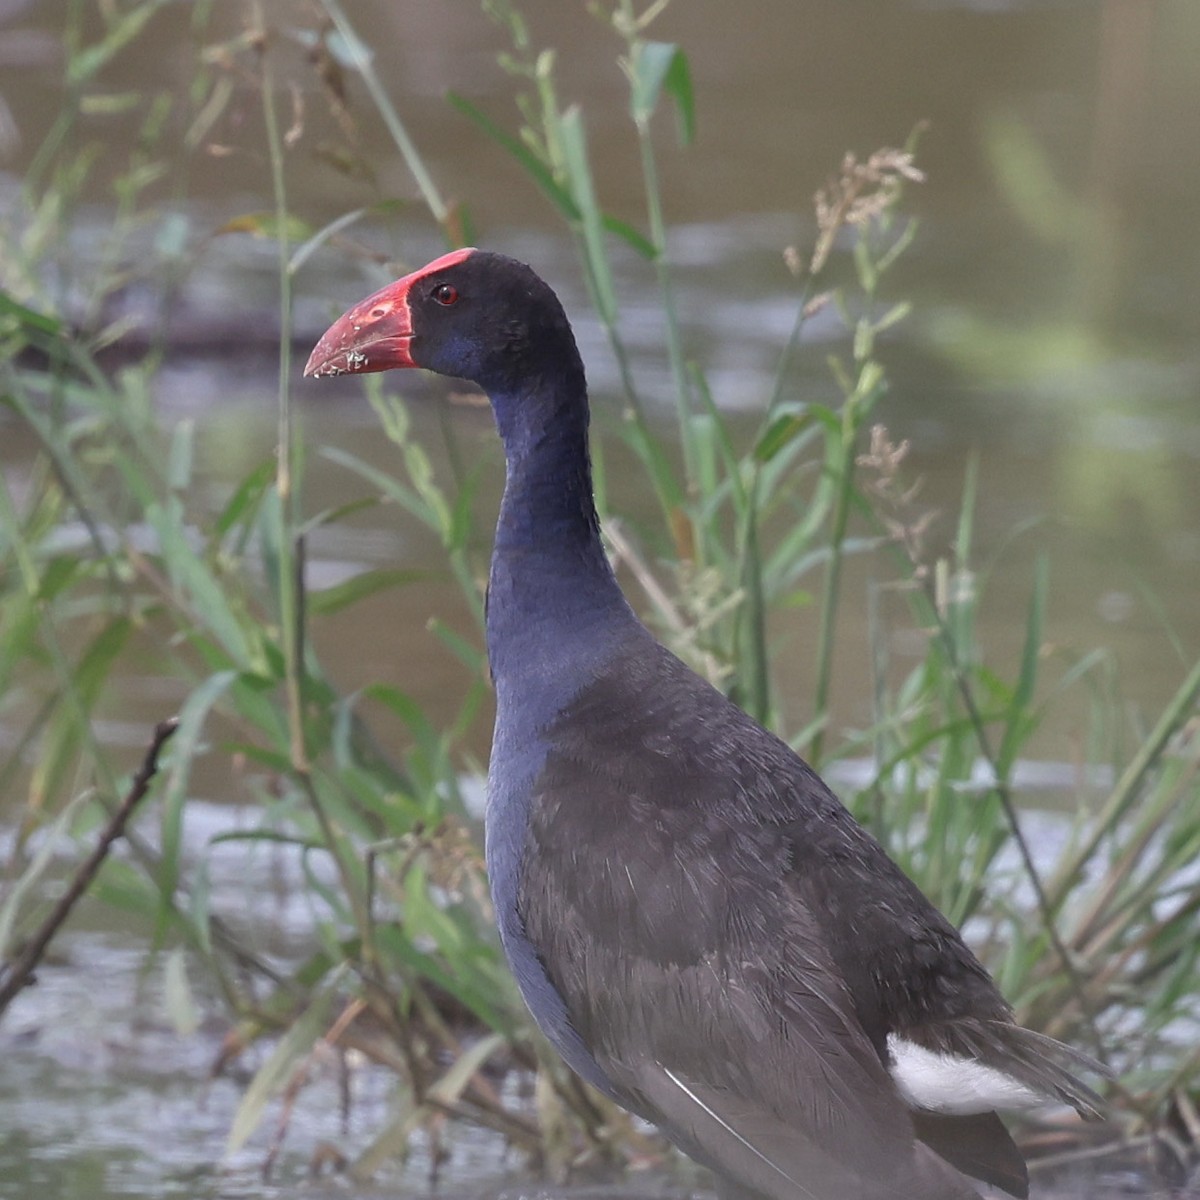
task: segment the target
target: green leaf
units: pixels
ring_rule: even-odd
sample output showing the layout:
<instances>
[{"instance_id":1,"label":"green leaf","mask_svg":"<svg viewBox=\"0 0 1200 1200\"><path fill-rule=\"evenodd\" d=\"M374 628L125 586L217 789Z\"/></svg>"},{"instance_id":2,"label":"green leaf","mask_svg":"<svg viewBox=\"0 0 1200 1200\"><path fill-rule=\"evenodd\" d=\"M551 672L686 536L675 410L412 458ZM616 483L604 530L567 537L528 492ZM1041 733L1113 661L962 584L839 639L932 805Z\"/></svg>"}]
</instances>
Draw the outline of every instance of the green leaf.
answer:
<instances>
[{"instance_id":1,"label":"green leaf","mask_svg":"<svg viewBox=\"0 0 1200 1200\"><path fill-rule=\"evenodd\" d=\"M247 1087L234 1117L227 1144L227 1154L234 1154L242 1148L258 1126L272 1097L282 1089L328 1027L328 1018L335 990L345 971L339 968L313 997L304 1012L293 1022Z\"/></svg>"},{"instance_id":2,"label":"green leaf","mask_svg":"<svg viewBox=\"0 0 1200 1200\"><path fill-rule=\"evenodd\" d=\"M251 517L260 503L264 492L274 478L276 467L275 459L273 455L264 460L248 475L241 482L216 520L214 527L219 536L224 536L244 516Z\"/></svg>"},{"instance_id":3,"label":"green leaf","mask_svg":"<svg viewBox=\"0 0 1200 1200\"><path fill-rule=\"evenodd\" d=\"M138 108L143 100L142 93L134 91L120 93L106 94L93 94L82 97L80 103L80 111L90 116L111 116L124 114Z\"/></svg>"},{"instance_id":4,"label":"green leaf","mask_svg":"<svg viewBox=\"0 0 1200 1200\"><path fill-rule=\"evenodd\" d=\"M876 334L883 332L906 318L912 310L912 303L906 300L897 303L874 324L874 330Z\"/></svg>"},{"instance_id":5,"label":"green leaf","mask_svg":"<svg viewBox=\"0 0 1200 1200\"><path fill-rule=\"evenodd\" d=\"M73 678L76 689L84 704L89 708L93 705L132 629L132 623L126 616L113 620L93 641L75 669Z\"/></svg>"},{"instance_id":6,"label":"green leaf","mask_svg":"<svg viewBox=\"0 0 1200 1200\"><path fill-rule=\"evenodd\" d=\"M465 665L473 671L483 670L486 666L486 659L483 651L476 645L472 643L435 617L430 623L430 629L450 650Z\"/></svg>"},{"instance_id":7,"label":"green leaf","mask_svg":"<svg viewBox=\"0 0 1200 1200\"><path fill-rule=\"evenodd\" d=\"M631 110L634 121L640 125L648 121L657 107L660 96L664 88L676 102L680 143L684 145L690 144L694 136L694 98L689 65L686 55L676 44L653 41L646 41L635 45L632 61L631 80Z\"/></svg>"},{"instance_id":8,"label":"green leaf","mask_svg":"<svg viewBox=\"0 0 1200 1200\"><path fill-rule=\"evenodd\" d=\"M18 921L27 899L32 902L38 895L47 872L53 868L79 810L91 798L84 792L71 800L58 815L49 830L39 831L37 851L14 881L6 881L6 893L0 907L0 961L9 959L15 950L16 934L19 928Z\"/></svg>"},{"instance_id":9,"label":"green leaf","mask_svg":"<svg viewBox=\"0 0 1200 1200\"><path fill-rule=\"evenodd\" d=\"M420 864L410 869L404 879L404 927L407 938L419 947L427 938L436 944L440 956L453 966L465 952L464 931L447 910L436 902L431 894L427 874Z\"/></svg>"},{"instance_id":10,"label":"green leaf","mask_svg":"<svg viewBox=\"0 0 1200 1200\"><path fill-rule=\"evenodd\" d=\"M347 212L334 219L317 231L295 250L289 262L288 269L289 274L294 276L311 255L332 238L366 216L394 216L404 212L410 206L403 200L386 200L375 204Z\"/></svg>"},{"instance_id":11,"label":"green leaf","mask_svg":"<svg viewBox=\"0 0 1200 1200\"><path fill-rule=\"evenodd\" d=\"M282 735L286 742L287 719L277 702L273 690L281 677L275 673L276 658L265 652L262 672L247 671L240 674L231 689L231 699L239 714L263 731L273 741L278 741ZM223 662L218 661L217 666L222 666Z\"/></svg>"},{"instance_id":12,"label":"green leaf","mask_svg":"<svg viewBox=\"0 0 1200 1200\"><path fill-rule=\"evenodd\" d=\"M44 565L38 582L37 599L44 603L52 601L76 582L85 572L86 564L78 558L65 555L52 559ZM12 636L6 629L6 639Z\"/></svg>"},{"instance_id":13,"label":"green leaf","mask_svg":"<svg viewBox=\"0 0 1200 1200\"><path fill-rule=\"evenodd\" d=\"M447 97L452 105L476 124L487 136L511 155L565 218L572 223L581 219L578 207L569 194L555 178L548 166L521 140L509 134L497 125L472 103L458 93L450 92Z\"/></svg>"},{"instance_id":14,"label":"green leaf","mask_svg":"<svg viewBox=\"0 0 1200 1200\"><path fill-rule=\"evenodd\" d=\"M583 238L595 302L602 318L609 326L616 322L617 311L615 291L605 250L603 221L596 197L588 155L586 136L581 110L578 106L572 106L560 118L558 125L571 192L581 216Z\"/></svg>"},{"instance_id":15,"label":"green leaf","mask_svg":"<svg viewBox=\"0 0 1200 1200\"><path fill-rule=\"evenodd\" d=\"M474 531L473 508L479 481L478 465L461 483L449 515L449 524L444 537L444 543L447 550L452 553L465 551Z\"/></svg>"},{"instance_id":16,"label":"green leaf","mask_svg":"<svg viewBox=\"0 0 1200 1200\"><path fill-rule=\"evenodd\" d=\"M731 437L729 424L718 407L704 372L697 364L693 363L688 368L695 394L699 396L703 407L710 419L714 444L724 465L726 476L733 491L735 511L740 515L744 507L746 492L741 476L740 462Z\"/></svg>"},{"instance_id":17,"label":"green leaf","mask_svg":"<svg viewBox=\"0 0 1200 1200\"><path fill-rule=\"evenodd\" d=\"M168 454L167 471L167 483L172 490L183 491L190 483L192 471L195 422L193 418L185 418L178 421L174 429Z\"/></svg>"},{"instance_id":18,"label":"green leaf","mask_svg":"<svg viewBox=\"0 0 1200 1200\"><path fill-rule=\"evenodd\" d=\"M226 749L233 753L237 753L248 761L262 766L281 775L286 775L291 769L293 765L290 753L285 750L275 751L248 743L235 741L227 744Z\"/></svg>"},{"instance_id":19,"label":"green leaf","mask_svg":"<svg viewBox=\"0 0 1200 1200\"><path fill-rule=\"evenodd\" d=\"M371 684L363 689L362 695L385 705L412 729L419 738L437 738L422 707L410 696L394 686L385 684Z\"/></svg>"},{"instance_id":20,"label":"green leaf","mask_svg":"<svg viewBox=\"0 0 1200 1200\"><path fill-rule=\"evenodd\" d=\"M870 296L874 295L878 281L878 272L877 267L872 257L871 248L868 241L865 237L858 237L853 244L852 255L861 289Z\"/></svg>"},{"instance_id":21,"label":"green leaf","mask_svg":"<svg viewBox=\"0 0 1200 1200\"><path fill-rule=\"evenodd\" d=\"M105 859L91 888L91 894L102 903L132 915L139 924L145 920L148 913L157 914L161 899L160 893L154 883L143 873L141 868L110 855ZM171 916L169 911L164 915Z\"/></svg>"},{"instance_id":22,"label":"green leaf","mask_svg":"<svg viewBox=\"0 0 1200 1200\"><path fill-rule=\"evenodd\" d=\"M307 851L320 851L324 849L324 844L319 838L310 838L269 829L247 829L215 834L209 839L208 846L230 843L244 844L249 843L268 843L293 847L298 847Z\"/></svg>"},{"instance_id":23,"label":"green leaf","mask_svg":"<svg viewBox=\"0 0 1200 1200\"><path fill-rule=\"evenodd\" d=\"M427 577L427 573L421 570L396 568L381 568L362 572L339 584L308 595L308 610L315 615L329 615L387 588L418 581Z\"/></svg>"},{"instance_id":24,"label":"green leaf","mask_svg":"<svg viewBox=\"0 0 1200 1200\"><path fill-rule=\"evenodd\" d=\"M665 513L669 514L684 505L684 488L675 473L663 443L655 437L645 422L634 419L623 422L620 427L621 435L645 465L648 475L654 483Z\"/></svg>"},{"instance_id":25,"label":"green leaf","mask_svg":"<svg viewBox=\"0 0 1200 1200\"><path fill-rule=\"evenodd\" d=\"M211 903L211 881L207 860L202 858L195 865L191 873L187 902L186 915L191 927L192 933L201 952L208 961L207 965L212 966L213 947L210 915Z\"/></svg>"},{"instance_id":26,"label":"green leaf","mask_svg":"<svg viewBox=\"0 0 1200 1200\"><path fill-rule=\"evenodd\" d=\"M289 214L284 219L282 224L274 211L259 211L240 215L232 218L214 231L214 236L239 233L247 233L260 238L278 240L281 227L290 243L306 242L315 235L311 226L300 218Z\"/></svg>"},{"instance_id":27,"label":"green leaf","mask_svg":"<svg viewBox=\"0 0 1200 1200\"><path fill-rule=\"evenodd\" d=\"M1042 555L1037 561L1033 589L1031 593L1026 623L1026 634L1017 684L1013 691L1007 713L1003 739L997 759L997 766L1002 778L1006 777L1014 764L1022 742L1029 732L1030 714L1043 638L1044 619L1048 580L1048 563Z\"/></svg>"},{"instance_id":28,"label":"green leaf","mask_svg":"<svg viewBox=\"0 0 1200 1200\"><path fill-rule=\"evenodd\" d=\"M183 947L176 947L166 955L164 967L164 1001L168 1016L176 1033L185 1036L191 1035L199 1026L199 1016L187 973L186 955Z\"/></svg>"},{"instance_id":29,"label":"green leaf","mask_svg":"<svg viewBox=\"0 0 1200 1200\"><path fill-rule=\"evenodd\" d=\"M179 725L170 747L171 766L162 801L162 821L160 885L165 896L172 896L178 881L181 848L184 801L192 764L199 751L201 734L209 712L226 690L237 678L237 671L225 670L210 676L188 697L179 713Z\"/></svg>"},{"instance_id":30,"label":"green leaf","mask_svg":"<svg viewBox=\"0 0 1200 1200\"><path fill-rule=\"evenodd\" d=\"M639 231L631 225L613 216L605 214L602 219L604 228L628 243L638 254L649 261L655 261L658 257L658 252L654 244Z\"/></svg>"},{"instance_id":31,"label":"green leaf","mask_svg":"<svg viewBox=\"0 0 1200 1200\"><path fill-rule=\"evenodd\" d=\"M188 596L200 627L199 633L209 632L216 638L230 658L241 666L249 666L251 653L247 635L232 607L224 585L191 546L192 530L185 526L184 514L178 497L173 495L164 501L149 504L145 511L146 518L157 534L162 560L173 585Z\"/></svg>"},{"instance_id":32,"label":"green leaf","mask_svg":"<svg viewBox=\"0 0 1200 1200\"><path fill-rule=\"evenodd\" d=\"M972 543L978 487L978 477L979 457L976 452L968 456L964 478L963 493L959 509L959 517L954 545L954 558L960 568L969 569L973 553Z\"/></svg>"},{"instance_id":33,"label":"green leaf","mask_svg":"<svg viewBox=\"0 0 1200 1200\"><path fill-rule=\"evenodd\" d=\"M19 327L25 327L46 335L57 336L64 334L64 327L62 322L51 316L36 311L18 302L5 291L0 290L0 315L15 318Z\"/></svg>"},{"instance_id":34,"label":"green leaf","mask_svg":"<svg viewBox=\"0 0 1200 1200\"><path fill-rule=\"evenodd\" d=\"M794 439L811 425L814 419L814 412L809 409L802 413L789 413L778 416L770 422L759 438L753 450L755 459L763 463L768 462Z\"/></svg>"},{"instance_id":35,"label":"green leaf","mask_svg":"<svg viewBox=\"0 0 1200 1200\"><path fill-rule=\"evenodd\" d=\"M451 1104L457 1101L469 1083L494 1054L505 1049L508 1040L500 1033L492 1033L481 1038L468 1048L449 1066L444 1074L429 1088L428 1095L444 1104Z\"/></svg>"},{"instance_id":36,"label":"green leaf","mask_svg":"<svg viewBox=\"0 0 1200 1200\"><path fill-rule=\"evenodd\" d=\"M66 76L69 87L77 87L91 78L118 53L137 38L141 31L165 0L151 0L128 11L110 26L103 40L77 53L68 56Z\"/></svg>"},{"instance_id":37,"label":"green leaf","mask_svg":"<svg viewBox=\"0 0 1200 1200\"><path fill-rule=\"evenodd\" d=\"M321 510L304 521L297 529L298 536L307 537L315 530L331 524L338 524L348 517L369 508L378 507L380 503L379 497L365 496L344 503L335 507Z\"/></svg>"},{"instance_id":38,"label":"green leaf","mask_svg":"<svg viewBox=\"0 0 1200 1200\"><path fill-rule=\"evenodd\" d=\"M41 756L30 783L30 793L35 803L58 796L68 772L75 770L75 759L81 745L92 736L81 719L89 717L105 683L132 630L132 621L122 616L113 620L102 629L76 663L67 686L74 693L71 702L60 704L46 734Z\"/></svg>"}]
</instances>

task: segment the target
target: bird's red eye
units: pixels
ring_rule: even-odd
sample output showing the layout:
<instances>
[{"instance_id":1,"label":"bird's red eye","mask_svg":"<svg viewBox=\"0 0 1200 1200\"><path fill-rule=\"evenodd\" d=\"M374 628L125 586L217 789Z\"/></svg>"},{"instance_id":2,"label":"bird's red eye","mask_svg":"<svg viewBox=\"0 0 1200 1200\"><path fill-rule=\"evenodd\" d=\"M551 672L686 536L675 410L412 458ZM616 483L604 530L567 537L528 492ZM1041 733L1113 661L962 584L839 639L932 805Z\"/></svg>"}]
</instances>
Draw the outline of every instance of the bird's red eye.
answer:
<instances>
[{"instance_id":1,"label":"bird's red eye","mask_svg":"<svg viewBox=\"0 0 1200 1200\"><path fill-rule=\"evenodd\" d=\"M441 305L446 306L454 305L459 298L459 294L456 288L452 284L444 283L435 288L432 294L434 300Z\"/></svg>"}]
</instances>

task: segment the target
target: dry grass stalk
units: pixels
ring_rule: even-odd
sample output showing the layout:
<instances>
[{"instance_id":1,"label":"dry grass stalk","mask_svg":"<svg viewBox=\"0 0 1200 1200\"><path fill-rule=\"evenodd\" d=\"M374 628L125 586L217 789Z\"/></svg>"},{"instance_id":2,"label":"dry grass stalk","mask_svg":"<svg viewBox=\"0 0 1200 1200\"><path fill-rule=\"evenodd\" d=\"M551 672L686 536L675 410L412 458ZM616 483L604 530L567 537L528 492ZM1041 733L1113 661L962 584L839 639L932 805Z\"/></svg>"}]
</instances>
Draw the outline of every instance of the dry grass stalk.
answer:
<instances>
[{"instance_id":1,"label":"dry grass stalk","mask_svg":"<svg viewBox=\"0 0 1200 1200\"><path fill-rule=\"evenodd\" d=\"M894 204L905 181L922 182L926 176L914 165L914 156L911 152L892 148L883 148L873 153L864 163L849 151L844 157L839 175L831 180L815 194L814 203L819 234L809 266L810 273L815 276L824 267L839 232L845 225L859 227L881 217Z\"/></svg>"}]
</instances>

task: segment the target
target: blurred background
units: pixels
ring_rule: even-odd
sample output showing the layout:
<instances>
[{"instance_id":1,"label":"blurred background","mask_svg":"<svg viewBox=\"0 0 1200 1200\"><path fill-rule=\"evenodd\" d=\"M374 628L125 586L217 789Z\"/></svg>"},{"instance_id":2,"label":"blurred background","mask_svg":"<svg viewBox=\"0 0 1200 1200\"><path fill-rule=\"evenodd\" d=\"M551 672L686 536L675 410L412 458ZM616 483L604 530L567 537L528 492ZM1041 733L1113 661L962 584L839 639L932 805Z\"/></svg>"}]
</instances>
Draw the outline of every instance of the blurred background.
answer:
<instances>
[{"instance_id":1,"label":"blurred background","mask_svg":"<svg viewBox=\"0 0 1200 1200\"><path fill-rule=\"evenodd\" d=\"M669 243L687 352L707 368L717 405L750 427L770 394L795 295L782 251L813 244L812 197L851 152L903 145L922 124L916 160L927 179L910 187L903 206L919 223L914 244L883 290L915 307L880 347L892 387L876 413L895 439L911 440L907 471L922 480L934 549L950 544L969 460L979 463L974 561L988 585L979 638L997 661L1019 656L1035 560L1052 563L1045 643L1070 659L1098 649L1111 656L1123 714L1143 729L1178 685L1200 642L1200 7L1194 0L802 0L675 0L652 29L687 52L695 97L695 143L680 149L668 113L655 118ZM159 347L152 402L171 421L195 424L195 484L218 505L276 443L277 254L264 215L273 204L257 81L244 72L248 28L264 28L286 136L288 211L309 232L359 207L374 210L309 256L294 276L296 365L333 316L382 282L446 248L359 80L318 51L316 7L288 1L138 4L0 0L0 218L10 250L0 282L19 302L119 331L107 361ZM191 1106L204 1053L172 1037L108 1040L131 996L150 986L118 929L76 951L93 994L49 986L14 1008L6 1038L24 1028L43 1048L0 1073L0 1196L27 1196L40 1185L61 1196L268 1195L242 1160L213 1175L234 1095L199 1115ZM589 371L599 438L610 437L621 407L619 374L558 214L515 163L446 97L458 92L503 129L516 129L519 83L497 58L510 48L506 31L471 1L356 0L346 7L434 180L475 242L526 259L557 288L571 314ZM345 692L388 676L438 723L456 714L470 674L428 627L433 615L468 634L471 617L432 537L393 508L364 512L311 539L310 583L329 587L372 565L425 570L424 581L366 601L315 633L322 659ZM578 2L529 0L523 7L534 47L555 47L560 102L583 108L599 198L608 213L640 227L645 216L617 39ZM334 445L383 467L394 454L355 383L300 380L291 380L308 446L302 506L313 513L356 495L344 469L314 448ZM672 397L653 267L624 245L613 249L621 324L653 420L670 425ZM486 411L436 405L446 386L404 379L414 429L443 473L454 468L440 438L447 421L469 460L487 463L477 507L486 534L503 467ZM876 564L853 563L835 658L834 722L852 727L870 720L870 664L859 636ZM71 141L95 146L69 230L32 269L10 251L39 237L28 189L46 187L56 151ZM136 674L122 680L97 727L103 740L136 756L148 727L183 696L180 682ZM773 628L786 719L802 727L816 615L801 595ZM825 357L843 334L832 308L809 325L788 382L794 399L834 397ZM27 427L0 411L0 468L18 490L38 449ZM635 527L654 499L626 452L613 450L609 487ZM1083 716L1066 709L1034 741L1048 763L1076 760ZM219 98L184 125L161 97L184 97L200 63L220 79ZM111 33L125 16L129 36L91 73L65 32ZM230 801L228 773L199 764L190 783L200 801ZM130 169L153 122L169 157L147 156L133 220ZM97 300L78 280L119 271L122 283ZM488 721L480 718L466 740L477 762L486 759ZM158 1118L171 1121L170 1147L146 1136ZM65 100L84 91L77 118L64 125Z\"/></svg>"},{"instance_id":2,"label":"blurred background","mask_svg":"<svg viewBox=\"0 0 1200 1200\"><path fill-rule=\"evenodd\" d=\"M907 202L920 224L917 244L888 286L916 306L884 352L893 388L878 417L913 449L910 464L949 538L968 455L980 457L979 549L998 590L987 619L1019 628L1032 556L1046 549L1053 560L1051 630L1081 650L1106 645L1118 658L1130 703L1152 705L1169 693L1180 670L1172 635L1193 646L1200 626L1200 237L1200 81L1194 69L1200 13L1188 0L1033 0L1027 3L762 0L737 20L719 0L671 4L653 31L686 49L696 97L696 142L680 151L662 117L660 168L688 351L708 368L719 405L754 412L763 406L792 313L782 248L812 243L811 198L847 152L901 144L924 121L917 161L928 177ZM205 472L234 480L274 437L275 250L269 241L217 230L271 205L257 94L231 71L232 97L175 171L149 185L165 216L138 231L154 264L176 255L182 281L129 264L129 283L110 303L150 335L167 314L171 347L157 386L160 403L197 419ZM445 196L466 208L476 242L526 258L563 293L585 352L601 430L616 404L616 373L557 214L509 157L445 100L450 90L469 98L502 127L515 128L514 81L496 62L507 36L474 5L358 0L352 14L379 74ZM312 10L275 0L265 10L299 133L287 156L289 209L312 227L385 198L408 203L353 230L397 271L412 269L444 246L358 80L343 80L354 145L338 125L311 54ZM103 138L106 149L86 182L87 206L64 253L76 265L103 258L117 202L109 187L140 136L146 109L123 98L181 87L198 55L190 4L165 4L98 76L82 136ZM613 37L577 3L531 3L525 8L534 44L556 48L561 102L583 104L601 203L620 219L643 221L636 156ZM5 120L2 190L14 199L59 116L64 86L57 4L11 4L0 35ZM333 246L312 256L297 276L297 358L333 315L390 273ZM669 412L670 394L651 266L617 247L622 322L644 390ZM370 452L375 416L343 390L295 382L313 436ZM821 335L837 333L818 321L794 394L828 392ZM864 665L842 655L838 703L852 720ZM244 29L242 5L216 3L205 43ZM409 686L434 702L448 682L434 655ZM338 486L317 459L307 482L314 507ZM463 420L500 468L486 419L469 413ZM803 670L803 623L785 642ZM410 667L423 639L418 637L394 653ZM0 452L9 463L24 450L10 435ZM350 664L363 653L350 642L337 655ZM377 553L393 555L392 526Z\"/></svg>"}]
</instances>

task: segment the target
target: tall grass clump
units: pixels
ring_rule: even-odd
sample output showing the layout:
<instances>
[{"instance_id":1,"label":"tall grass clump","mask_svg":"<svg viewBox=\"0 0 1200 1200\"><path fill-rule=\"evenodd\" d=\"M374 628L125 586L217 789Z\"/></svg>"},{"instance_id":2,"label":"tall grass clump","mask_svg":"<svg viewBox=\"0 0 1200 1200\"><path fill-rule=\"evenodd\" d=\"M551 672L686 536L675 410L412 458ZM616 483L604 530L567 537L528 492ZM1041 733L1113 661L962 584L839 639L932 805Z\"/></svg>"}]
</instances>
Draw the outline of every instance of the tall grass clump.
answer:
<instances>
[{"instance_id":1,"label":"tall grass clump","mask_svg":"<svg viewBox=\"0 0 1200 1200\"><path fill-rule=\"evenodd\" d=\"M87 43L75 9L65 114L26 183L23 212L6 233L13 253L0 304L0 382L6 419L35 446L30 463L6 471L0 493L0 625L0 694L9 730L0 765L11 840L0 906L5 1003L12 1000L34 965L20 951L64 919L39 884L61 866L51 851L67 832L81 839L76 881L99 871L90 892L143 928L177 1023L193 1028L199 1004L218 1002L233 1020L219 1069L258 1042L270 1046L230 1133L235 1147L251 1135L275 1095L297 1085L306 1061L324 1045L361 1054L398 1072L406 1089L395 1118L360 1155L359 1170L402 1148L410 1130L457 1113L495 1127L515 1144L536 1152L538 1132L528 1118L508 1111L479 1067L500 1050L532 1063L514 990L495 947L478 850L467 835L457 748L486 693L478 642L452 638L475 675L454 722L435 729L409 695L388 680L339 693L316 654L309 631L381 590L411 582L411 572L380 569L318 591L305 583L305 546L313 531L380 497L362 497L332 513L303 510L303 444L290 400L290 284L298 225L287 214L281 91L266 27L254 25L229 43L199 47L197 73L182 95L126 98L153 122L127 171L110 186L124 217L97 263L54 254L74 236L74 212L98 147L87 139L88 71L125 46L161 6L148 3L115 15L101 42ZM154 342L110 368L124 331L106 323L107 298L129 282L128 270L148 241L197 257L212 231L191 231L160 193L142 202L137 184L164 175L173 130L198 143L235 95L229 79L254 80L276 208L229 223L236 236L273 237L278 244L281 344L277 453L255 464L213 509L196 474L196 422L162 420L153 404L154 373L170 347ZM238 842L286 854L305 882L312 927L308 951L283 969L229 919L230 899L212 894L207 856ZM462 524L459 499L440 490L421 447L409 445L383 488L457 554ZM196 858L184 836L195 765L214 773L224 791L258 803L258 826L222 836ZM103 742L99 723L118 710L131 676L174 680L178 699L164 699L162 737L146 728L146 760ZM406 737L394 754L381 752L359 715L366 704L391 715ZM154 812L112 824L157 764L163 769ZM108 849L123 831L123 851L89 867L88 844ZM388 428L401 440L403 413L395 408ZM156 283L176 265L158 262Z\"/></svg>"},{"instance_id":2,"label":"tall grass clump","mask_svg":"<svg viewBox=\"0 0 1200 1200\"><path fill-rule=\"evenodd\" d=\"M316 1056L355 1050L397 1076L394 1112L349 1164L362 1177L450 1116L480 1123L552 1167L632 1155L641 1144L625 1118L568 1074L531 1028L497 952L480 855L463 795L467 735L488 707L474 482L442 481L390 381L369 380L367 393L395 455L386 472L332 446L320 450L346 469L346 502L314 513L305 501L307 444L290 378L292 295L372 211L360 208L317 231L293 208L287 183L304 129L289 108L277 33L258 18L231 42L207 44L204 6L196 6L197 70L184 95L139 98L147 133L113 196L123 223L84 281L94 298L80 308L43 284L95 150L84 138L88 72L135 38L158 4L132 5L91 45L76 29L66 116L27 181L24 228L4 233L24 254L0 297L0 381L7 420L36 444L34 462L0 486L0 712L16 734L2 751L6 826L16 831L0 902L0 951L8 961L43 916L46 831L75 832L80 854L133 791L139 766L95 734L132 669L179 682L178 725L162 752L162 785L124 834L128 853L104 860L91 891L102 902L139 916L181 1022L198 1003L220 1003L232 1026L223 1061L262 1047L230 1139L241 1146L278 1102L277 1151L289 1106ZM686 344L658 176L664 141L695 137L698 105L684 49L650 36L664 2L639 11L630 0L595 7L623 78L645 209L636 223L607 214L589 154L585 113L563 102L552 51L536 46L523 15L505 0L483 3L512 44L501 59L514 81L515 122L452 95L449 103L511 156L569 233L622 384L622 414L613 431L644 469L657 504L651 521L624 520L598 439L595 476L612 554L639 592L646 618L681 655L818 763L865 759L868 780L846 799L945 912L966 928L1025 1022L1093 1050L1113 1065L1128 1126L1153 1130L1191 1101L1200 1061L1175 1040L1198 995L1197 890L1188 871L1200 848L1195 720L1200 664L1192 665L1156 724L1124 755L1120 739L1090 739L1077 806L1051 851L1034 844L1015 798L1018 769L1046 712L1077 694L1095 697L1106 722L1103 656L1052 659L1043 644L1049 570L1030 578L1024 649L1016 663L996 664L977 636L989 568L972 543L975 472L964 466L964 501L949 550L934 553L900 443L886 431L886 335L908 315L896 273L916 233L906 191L921 180L914 144L843 160L817 194L807 248L780 248L795 317L753 430L731 421ZM158 343L114 372L103 354L125 331L105 323L103 298L120 284L133 231L154 224L171 256L154 268L175 281L206 242L152 186L163 174L174 129L195 149L247 89L265 137L268 209L227 226L274 242L281 333L276 454L261 458L213 510L196 479L194 424L167 425L153 407L154 372L171 347ZM385 501L433 534L468 603L469 628L437 630L470 675L456 717L439 729L392 679L343 694L315 647L320 624L383 590L419 582L404 569L372 569L328 589L311 588L304 565L311 536ZM281 967L220 913L206 856L232 844L290 855L305 883L313 931L306 951ZM339 122L380 120L410 171L430 220L450 245L466 238L468 213L446 201L341 3L320 0L324 23L296 33L325 80L336 70L365 92L370 107L356 113L351 86L336 88ZM833 660L850 556L871 556L873 622L862 642L873 669L870 726L847 732L833 727ZM633 373L614 266L616 252L637 255L662 307L670 396L647 396ZM772 646L780 611L803 591L817 608L808 709L797 722L781 702ZM251 825L196 853L184 840L193 769L202 764L255 806ZM837 401L820 404L795 392L803 325L821 307L839 312L847 335L827 357ZM918 666L899 674L888 658L890 623L903 622L925 649ZM386 712L404 734L381 750L365 715ZM528 1102L504 1083L516 1069L537 1079Z\"/></svg>"}]
</instances>

